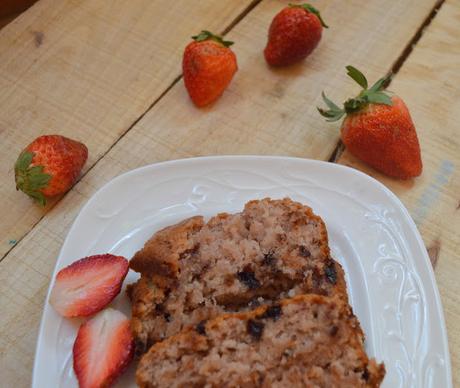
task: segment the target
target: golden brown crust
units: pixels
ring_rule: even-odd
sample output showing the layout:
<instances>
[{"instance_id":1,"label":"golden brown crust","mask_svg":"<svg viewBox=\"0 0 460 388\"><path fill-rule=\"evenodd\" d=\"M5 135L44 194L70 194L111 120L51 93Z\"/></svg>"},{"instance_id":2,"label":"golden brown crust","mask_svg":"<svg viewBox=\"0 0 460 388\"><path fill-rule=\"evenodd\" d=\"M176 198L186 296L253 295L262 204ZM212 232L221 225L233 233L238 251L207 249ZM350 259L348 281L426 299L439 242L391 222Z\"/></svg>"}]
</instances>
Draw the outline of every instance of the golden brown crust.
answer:
<instances>
[{"instance_id":1,"label":"golden brown crust","mask_svg":"<svg viewBox=\"0 0 460 388\"><path fill-rule=\"evenodd\" d=\"M375 387L379 387L383 380L385 376L386 372L385 365L382 363L378 364L375 359L370 359L367 368L369 375L368 387L371 388Z\"/></svg>"},{"instance_id":2,"label":"golden brown crust","mask_svg":"<svg viewBox=\"0 0 460 388\"><path fill-rule=\"evenodd\" d=\"M158 275L166 277L176 278L179 265L179 260L182 254L193 248L190 236L200 230L204 224L203 217L199 216L195 216L163 229L155 233L152 238L147 241L143 248L134 255L130 262L130 268L137 272L149 275Z\"/></svg>"}]
</instances>

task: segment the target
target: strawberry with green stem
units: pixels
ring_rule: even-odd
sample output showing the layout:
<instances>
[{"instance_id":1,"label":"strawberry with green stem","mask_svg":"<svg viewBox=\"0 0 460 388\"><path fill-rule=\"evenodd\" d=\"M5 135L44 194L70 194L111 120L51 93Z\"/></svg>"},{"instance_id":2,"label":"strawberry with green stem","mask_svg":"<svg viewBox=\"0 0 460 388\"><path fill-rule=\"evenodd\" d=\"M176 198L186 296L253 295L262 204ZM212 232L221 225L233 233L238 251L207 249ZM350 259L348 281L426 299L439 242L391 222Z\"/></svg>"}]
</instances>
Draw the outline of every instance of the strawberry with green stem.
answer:
<instances>
[{"instance_id":1,"label":"strawberry with green stem","mask_svg":"<svg viewBox=\"0 0 460 388\"><path fill-rule=\"evenodd\" d=\"M50 197L62 194L69 190L76 181L88 156L88 149L84 144L60 135L45 135L37 138L22 151L17 160L14 167L15 173L16 189L24 192L43 206L46 206L46 197Z\"/></svg>"},{"instance_id":2,"label":"strawberry with green stem","mask_svg":"<svg viewBox=\"0 0 460 388\"><path fill-rule=\"evenodd\" d=\"M229 48L234 42L226 41L223 38L208 31L204 30L199 34L192 37L194 41L187 45L184 51L183 58L183 74L185 86L192 100L196 106L201 107L211 104L220 97L231 81L238 68L236 57L232 50Z\"/></svg>"},{"instance_id":3,"label":"strawberry with green stem","mask_svg":"<svg viewBox=\"0 0 460 388\"><path fill-rule=\"evenodd\" d=\"M422 169L422 164L420 147L415 127L408 110L402 99L385 91L384 87L389 82L391 75L382 78L369 88L367 79L361 72L352 66L347 66L348 75L364 89L356 97L348 99L340 108L323 94L323 99L328 109L317 108L319 112L329 121L337 121L344 117L341 128L341 138L346 147L352 154L380 172L392 177L402 179L407 179L421 175Z\"/></svg>"},{"instance_id":4,"label":"strawberry with green stem","mask_svg":"<svg viewBox=\"0 0 460 388\"><path fill-rule=\"evenodd\" d=\"M267 63L272 66L288 66L300 61L307 57L317 46L321 39L323 28L328 28L320 13L314 6L306 4L290 4L279 12L273 19L269 28L268 41L264 51L264 55Z\"/></svg>"}]
</instances>

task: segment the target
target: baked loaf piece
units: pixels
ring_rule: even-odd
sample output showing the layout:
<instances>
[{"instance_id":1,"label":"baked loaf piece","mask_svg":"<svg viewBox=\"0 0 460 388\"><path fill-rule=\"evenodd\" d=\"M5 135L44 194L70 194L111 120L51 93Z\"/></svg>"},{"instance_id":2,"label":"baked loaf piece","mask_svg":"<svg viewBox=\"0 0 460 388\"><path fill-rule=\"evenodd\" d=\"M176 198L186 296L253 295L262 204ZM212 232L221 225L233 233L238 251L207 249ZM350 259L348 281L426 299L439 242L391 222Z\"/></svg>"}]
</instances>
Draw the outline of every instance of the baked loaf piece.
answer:
<instances>
[{"instance_id":1,"label":"baked loaf piece","mask_svg":"<svg viewBox=\"0 0 460 388\"><path fill-rule=\"evenodd\" d=\"M363 347L363 335L358 322L347 303L340 299L309 294L283 300L278 304L263 306L249 312L225 314L206 322L199 323L196 327L186 329L180 333L154 345L141 359L136 374L137 385L144 388L165 387L346 387L379 387L385 373L384 365L368 359Z\"/></svg>"},{"instance_id":2,"label":"baked loaf piece","mask_svg":"<svg viewBox=\"0 0 460 388\"><path fill-rule=\"evenodd\" d=\"M157 232L130 261L130 267L142 275L138 282L128 290L132 303L132 328L136 343L137 354L145 352L151 345L205 319L209 319L225 312L242 311L290 296L308 293L324 295L336 295L347 301L346 287L342 267L330 257L326 227L321 218L315 215L310 208L288 199L278 200L264 199L247 202L242 213L232 214L220 213L205 223L202 217L193 217Z\"/></svg>"}]
</instances>

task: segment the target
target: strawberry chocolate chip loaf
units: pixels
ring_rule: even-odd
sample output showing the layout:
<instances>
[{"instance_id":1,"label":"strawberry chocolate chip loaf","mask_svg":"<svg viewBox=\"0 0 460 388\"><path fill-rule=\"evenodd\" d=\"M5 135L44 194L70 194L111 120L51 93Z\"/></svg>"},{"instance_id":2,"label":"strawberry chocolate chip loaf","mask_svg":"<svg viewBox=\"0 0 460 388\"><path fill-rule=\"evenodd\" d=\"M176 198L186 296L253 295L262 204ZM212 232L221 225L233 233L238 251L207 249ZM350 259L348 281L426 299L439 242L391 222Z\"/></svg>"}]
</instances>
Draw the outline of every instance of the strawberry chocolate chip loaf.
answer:
<instances>
[{"instance_id":1,"label":"strawberry chocolate chip loaf","mask_svg":"<svg viewBox=\"0 0 460 388\"><path fill-rule=\"evenodd\" d=\"M326 229L321 218L315 215L310 208L288 199L277 200L263 199L248 202L242 212L235 214L220 213L205 223L202 217L193 217L159 231L135 255L130 262L131 269L141 273L141 277L128 291L132 304L132 329L138 354L144 353L153 344L177 333L185 328L198 325L201 321L211 319L222 313L245 311L261 305L277 303L281 299L307 293L336 297L348 302L343 270L340 265L331 258Z\"/></svg>"},{"instance_id":2,"label":"strawberry chocolate chip loaf","mask_svg":"<svg viewBox=\"0 0 460 388\"><path fill-rule=\"evenodd\" d=\"M363 348L363 335L358 322L347 303L341 299L309 294L283 300L277 304L262 306L252 311L226 314L184 330L180 333L154 345L141 359L136 375L137 384L142 388L167 387L365 387L379 387L385 373L384 365L369 359Z\"/></svg>"}]
</instances>

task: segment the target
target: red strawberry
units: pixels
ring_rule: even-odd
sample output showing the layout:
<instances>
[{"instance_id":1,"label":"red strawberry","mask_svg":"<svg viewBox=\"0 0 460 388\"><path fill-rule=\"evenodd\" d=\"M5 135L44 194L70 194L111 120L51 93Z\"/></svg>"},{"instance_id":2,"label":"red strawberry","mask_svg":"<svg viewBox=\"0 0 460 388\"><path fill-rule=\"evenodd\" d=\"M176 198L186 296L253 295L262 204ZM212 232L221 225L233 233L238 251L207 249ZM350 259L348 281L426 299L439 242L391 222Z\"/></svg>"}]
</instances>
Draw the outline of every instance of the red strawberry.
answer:
<instances>
[{"instance_id":1,"label":"red strawberry","mask_svg":"<svg viewBox=\"0 0 460 388\"><path fill-rule=\"evenodd\" d=\"M335 121L346 115L341 128L341 139L351 153L377 170L389 176L402 179L406 179L418 176L422 173L421 153L418 139L414 125L409 112L402 99L396 96L391 97L382 89L390 77L379 79L369 90L367 80L361 72L352 66L347 66L348 75L358 83L363 89L359 95L346 101L342 110L323 94L323 98L330 110L319 109L320 113L331 121Z\"/></svg>"},{"instance_id":2,"label":"red strawberry","mask_svg":"<svg viewBox=\"0 0 460 388\"><path fill-rule=\"evenodd\" d=\"M46 202L45 196L53 196L64 193L69 190L79 176L80 172L88 157L88 149L84 144L59 135L48 135L37 137L19 156L15 165L15 172L16 188L27 194L44 206Z\"/></svg>"},{"instance_id":3,"label":"red strawberry","mask_svg":"<svg viewBox=\"0 0 460 388\"><path fill-rule=\"evenodd\" d=\"M264 51L265 58L268 64L274 66L283 66L290 65L307 57L317 46L321 38L323 27L328 28L321 17L319 11L309 4L291 5L281 10L273 19L269 29L268 43Z\"/></svg>"},{"instance_id":4,"label":"red strawberry","mask_svg":"<svg viewBox=\"0 0 460 388\"><path fill-rule=\"evenodd\" d=\"M199 35L191 37L195 40L186 46L183 57L183 75L186 88L192 100L196 106L201 107L210 104L219 98L231 81L237 69L237 64L236 57L232 50L228 48L233 42L225 41L220 37L213 34L208 31L202 31Z\"/></svg>"},{"instance_id":5,"label":"red strawberry","mask_svg":"<svg viewBox=\"0 0 460 388\"><path fill-rule=\"evenodd\" d=\"M73 367L79 383L79 388L94 388L107 387L114 382L117 377L122 374L132 359L134 354L134 343L130 328L130 321L125 315L116 310L110 308L101 312L87 322L80 326L73 348Z\"/></svg>"},{"instance_id":6,"label":"red strawberry","mask_svg":"<svg viewBox=\"0 0 460 388\"><path fill-rule=\"evenodd\" d=\"M79 317L91 315L101 310L113 300L119 293L121 289L122 283L128 271L128 262L124 257L107 254L86 257L77 261L66 267L58 272L53 288L50 295L50 303L58 313L65 317Z\"/></svg>"}]
</instances>

